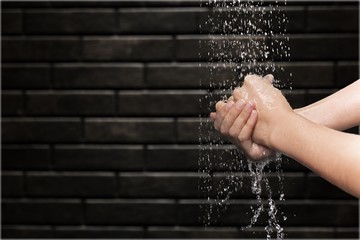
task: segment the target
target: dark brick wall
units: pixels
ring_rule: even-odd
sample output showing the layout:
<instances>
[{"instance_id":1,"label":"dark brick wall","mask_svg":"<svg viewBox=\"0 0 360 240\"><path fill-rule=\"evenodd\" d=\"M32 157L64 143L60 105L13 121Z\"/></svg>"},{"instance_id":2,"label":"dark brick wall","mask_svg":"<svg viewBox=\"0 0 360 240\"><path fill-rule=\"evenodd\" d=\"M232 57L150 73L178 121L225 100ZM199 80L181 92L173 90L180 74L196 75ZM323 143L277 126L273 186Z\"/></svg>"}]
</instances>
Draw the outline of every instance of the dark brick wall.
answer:
<instances>
[{"instance_id":1,"label":"dark brick wall","mask_svg":"<svg viewBox=\"0 0 360 240\"><path fill-rule=\"evenodd\" d=\"M236 238L266 237L261 225L241 232L240 227L249 222L250 216L245 214L256 199L248 190L234 194L228 209L215 225L205 229L198 220L201 216L198 183L202 174L198 173L198 138L199 114L208 114L207 109L199 106L199 99L207 94L209 74L205 55L199 60L199 39L209 40L206 27L200 33L199 24L203 24L211 10L195 1L117 2L2 2L2 237L13 238ZM290 38L291 62L275 58L286 71L282 74L292 73L293 91L284 90L293 107L299 107L317 100L358 79L358 2L303 2L289 1L285 9L289 18L288 33ZM359 208L357 200L331 185L291 159L283 161L285 202L277 203L288 218L282 225L288 238L358 238ZM217 73L215 87L226 79L235 78L236 74L227 67ZM215 186L227 175L221 164L214 164L216 172L212 181ZM277 175L273 174L268 177L275 190ZM203 79L203 88L199 88L199 78ZM249 177L244 176L244 182L249 183Z\"/></svg>"}]
</instances>

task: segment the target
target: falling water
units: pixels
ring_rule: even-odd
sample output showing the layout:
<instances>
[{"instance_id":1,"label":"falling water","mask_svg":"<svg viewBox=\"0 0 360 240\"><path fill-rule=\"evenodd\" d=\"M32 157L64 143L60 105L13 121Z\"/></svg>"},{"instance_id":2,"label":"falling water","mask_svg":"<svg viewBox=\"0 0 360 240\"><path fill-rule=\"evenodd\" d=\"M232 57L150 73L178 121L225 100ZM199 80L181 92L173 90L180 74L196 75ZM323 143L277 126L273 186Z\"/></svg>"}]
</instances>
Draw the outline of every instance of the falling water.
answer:
<instances>
[{"instance_id":1,"label":"falling water","mask_svg":"<svg viewBox=\"0 0 360 240\"><path fill-rule=\"evenodd\" d=\"M235 0L231 1L223 0L212 0L202 3L201 7L210 11L200 24L201 33L206 36L199 41L200 47L199 57L201 61L200 68L206 68L209 73L208 77L200 79L200 88L208 89L208 94L200 100L201 108L207 108L208 112L214 111L214 104L220 100L226 100L231 94L233 88L241 85L243 78L248 74L266 75L271 72L275 77L282 76L274 81L274 86L282 88L291 88L290 77L286 75L281 64L275 64L277 60L286 61L290 56L289 49L287 45L286 26L288 21L284 11L279 7L287 5L285 1L268 2L249 0ZM260 162L253 162L247 159L232 145L221 137L214 129L207 115L200 115L199 140L200 147L199 170L206 175L201 181L200 190L206 200L202 207L204 213L202 221L206 226L216 223L228 206L230 197L237 194L254 197L256 204L249 209L252 215L246 225L240 227L244 230L249 228L258 223L261 215L265 215L265 225L264 230L268 239L275 235L277 239L283 239L283 229L279 223L287 219L276 205L275 197L278 197L278 201L284 201L284 196L282 184L281 156L280 154ZM279 189L277 193L273 194L268 176L273 169L276 173Z\"/></svg>"}]
</instances>

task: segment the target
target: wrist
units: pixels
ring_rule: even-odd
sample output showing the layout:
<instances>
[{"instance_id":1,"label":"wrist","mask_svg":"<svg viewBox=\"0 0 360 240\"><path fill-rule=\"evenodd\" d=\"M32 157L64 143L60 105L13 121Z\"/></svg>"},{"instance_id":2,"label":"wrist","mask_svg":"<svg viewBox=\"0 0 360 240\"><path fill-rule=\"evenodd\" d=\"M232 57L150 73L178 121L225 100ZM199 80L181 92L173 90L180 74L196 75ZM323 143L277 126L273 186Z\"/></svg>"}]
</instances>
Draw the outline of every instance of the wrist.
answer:
<instances>
[{"instance_id":1,"label":"wrist","mask_svg":"<svg viewBox=\"0 0 360 240\"><path fill-rule=\"evenodd\" d=\"M292 125L296 123L296 118L299 117L298 114L293 111L285 111L277 114L277 120L273 127L268 140L268 144L267 144L270 148L281 152L281 140L283 140L285 135L290 134L293 129L294 126Z\"/></svg>"},{"instance_id":2,"label":"wrist","mask_svg":"<svg viewBox=\"0 0 360 240\"><path fill-rule=\"evenodd\" d=\"M306 111L305 107L301 107L303 108L298 108L293 110L294 112L295 113L301 116L306 117Z\"/></svg>"}]
</instances>

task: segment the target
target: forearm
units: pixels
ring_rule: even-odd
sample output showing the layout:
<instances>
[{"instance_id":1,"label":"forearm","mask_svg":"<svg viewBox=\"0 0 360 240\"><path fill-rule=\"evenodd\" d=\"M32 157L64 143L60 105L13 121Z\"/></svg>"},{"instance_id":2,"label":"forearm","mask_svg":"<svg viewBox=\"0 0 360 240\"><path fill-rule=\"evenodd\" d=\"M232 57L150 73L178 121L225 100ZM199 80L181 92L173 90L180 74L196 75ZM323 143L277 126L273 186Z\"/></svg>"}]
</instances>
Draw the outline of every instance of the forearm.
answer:
<instances>
[{"instance_id":1,"label":"forearm","mask_svg":"<svg viewBox=\"0 0 360 240\"><path fill-rule=\"evenodd\" d=\"M305 107L301 108L295 110L295 112L310 120L314 122L328 127L333 129L340 130L344 130L350 128L359 124L360 120L360 112L356 109L360 109L360 80L357 81L344 88L333 94L319 101Z\"/></svg>"},{"instance_id":2,"label":"forearm","mask_svg":"<svg viewBox=\"0 0 360 240\"><path fill-rule=\"evenodd\" d=\"M284 123L279 123L274 129L271 135L270 142L270 147L291 157L311 169L330 182L344 190L356 196L360 197L360 137L356 135L339 132L314 123L296 114L291 113L284 116L278 116Z\"/></svg>"}]
</instances>

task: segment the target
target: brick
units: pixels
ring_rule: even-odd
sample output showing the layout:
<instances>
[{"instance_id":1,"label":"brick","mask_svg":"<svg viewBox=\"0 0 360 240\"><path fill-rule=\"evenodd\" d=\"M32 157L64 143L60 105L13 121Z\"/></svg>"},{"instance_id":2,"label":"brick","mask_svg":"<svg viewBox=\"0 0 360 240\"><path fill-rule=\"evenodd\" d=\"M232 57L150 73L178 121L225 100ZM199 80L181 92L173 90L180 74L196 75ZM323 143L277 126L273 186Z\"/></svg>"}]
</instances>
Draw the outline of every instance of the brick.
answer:
<instances>
[{"instance_id":1,"label":"brick","mask_svg":"<svg viewBox=\"0 0 360 240\"><path fill-rule=\"evenodd\" d=\"M26 195L33 197L113 197L115 194L116 185L114 173L59 173L35 172L28 172L26 176Z\"/></svg>"},{"instance_id":2,"label":"brick","mask_svg":"<svg viewBox=\"0 0 360 240\"><path fill-rule=\"evenodd\" d=\"M172 64L149 64L146 73L146 82L148 87L155 88L167 88L171 87L186 88L196 88L203 87L207 88L232 87L238 86L239 77L237 68L241 69L241 72L244 76L252 71L248 69L248 64L230 65L228 64L224 67L221 65L202 63L201 64L177 63L176 65ZM289 63L283 62L279 62L275 64L277 71L267 71L267 73L271 73L283 83L291 84L294 88L313 87L326 87L333 86L334 82L334 64L329 62L293 62ZM261 64L254 67L261 69Z\"/></svg>"},{"instance_id":3,"label":"brick","mask_svg":"<svg viewBox=\"0 0 360 240\"><path fill-rule=\"evenodd\" d=\"M179 118L177 121L177 127L176 125L177 133L177 138L178 142L185 143L199 143L200 132L201 130L202 136L202 141L208 142L209 140L214 141L220 141L227 142L224 137L221 136L214 128L212 123L208 120L202 119L204 120L200 120L200 118Z\"/></svg>"},{"instance_id":4,"label":"brick","mask_svg":"<svg viewBox=\"0 0 360 240\"><path fill-rule=\"evenodd\" d=\"M276 79L280 79L280 81L288 82L289 80L291 86L298 88L310 88L314 87L318 88L325 87L333 87L335 82L334 75L334 64L330 62L311 62L307 61L305 62L277 63L276 66L283 69L273 73Z\"/></svg>"},{"instance_id":5,"label":"brick","mask_svg":"<svg viewBox=\"0 0 360 240\"><path fill-rule=\"evenodd\" d=\"M79 10L75 9L64 10L60 9L54 10L27 10L25 13L26 20L25 25L25 30L27 34L99 34L114 33L116 28L115 11L110 9L83 9Z\"/></svg>"},{"instance_id":6,"label":"brick","mask_svg":"<svg viewBox=\"0 0 360 240\"><path fill-rule=\"evenodd\" d=\"M60 170L90 170L94 171L111 170L119 170L123 171L140 170L144 169L145 164L143 159L144 151L142 146L134 145L85 145L81 146L77 145L56 145L54 151L54 168Z\"/></svg>"},{"instance_id":7,"label":"brick","mask_svg":"<svg viewBox=\"0 0 360 240\"><path fill-rule=\"evenodd\" d=\"M293 203L289 201L281 205L282 210L285 212L288 217L285 223L290 226L301 226L301 224L309 226L331 226L335 227L344 226L353 227L358 226L358 212L359 208L357 200L349 201L338 201L332 200L317 201L313 200L305 203L294 201Z\"/></svg>"},{"instance_id":8,"label":"brick","mask_svg":"<svg viewBox=\"0 0 360 240\"><path fill-rule=\"evenodd\" d=\"M339 87L344 87L350 84L356 80L359 79L359 66L358 62L340 62L337 64L336 71L336 85Z\"/></svg>"},{"instance_id":9,"label":"brick","mask_svg":"<svg viewBox=\"0 0 360 240\"><path fill-rule=\"evenodd\" d=\"M286 43L290 48L290 59L293 60L357 60L358 58L357 51L358 53L358 36L353 34L344 34L340 35L330 34L309 34L305 35L297 34L292 34L288 43ZM284 41L283 39L287 37L279 36L275 36L271 42L269 47L276 49L281 49L275 41ZM277 60L284 58L280 55L274 55L273 57ZM329 49L336 49L336 51L329 51Z\"/></svg>"},{"instance_id":10,"label":"brick","mask_svg":"<svg viewBox=\"0 0 360 240\"><path fill-rule=\"evenodd\" d=\"M237 150L234 145L221 145L217 146L213 145L207 145L203 143L202 145L148 145L146 151L146 169L153 171L197 171L205 169L216 171L249 171L244 157ZM309 170L297 162L285 156L283 156L279 167L285 172L308 172ZM276 172L277 167L275 162L269 163L269 169Z\"/></svg>"},{"instance_id":11,"label":"brick","mask_svg":"<svg viewBox=\"0 0 360 240\"><path fill-rule=\"evenodd\" d=\"M118 180L119 184L119 193L121 197L132 198L197 198L199 193L198 190L198 182L201 176L197 173L143 173L120 173Z\"/></svg>"},{"instance_id":12,"label":"brick","mask_svg":"<svg viewBox=\"0 0 360 240\"><path fill-rule=\"evenodd\" d=\"M358 32L359 24L358 7L352 6L311 6L308 8L307 19L307 30L313 32Z\"/></svg>"},{"instance_id":13,"label":"brick","mask_svg":"<svg viewBox=\"0 0 360 240\"><path fill-rule=\"evenodd\" d=\"M68 238L144 238L144 231L142 227L135 227L131 226L127 227L122 226L118 227L100 226L102 227L94 226L83 226L79 227L75 226L76 227L70 226L58 226L60 227L55 227L54 232L54 237L63 239Z\"/></svg>"},{"instance_id":14,"label":"brick","mask_svg":"<svg viewBox=\"0 0 360 240\"><path fill-rule=\"evenodd\" d=\"M303 6L300 7L296 6L297 7L294 6L290 7L283 7L284 13L288 20L287 24L285 26L286 32L300 32L304 30L305 26L305 10ZM281 15L277 18L280 19L277 21L281 21L282 17ZM278 22L275 22L274 25L279 25ZM283 30L283 28L280 29Z\"/></svg>"},{"instance_id":15,"label":"brick","mask_svg":"<svg viewBox=\"0 0 360 240\"><path fill-rule=\"evenodd\" d=\"M328 6L329 4L329 2L320 2L306 1L308 2L303 2L305 6ZM334 5L339 4L340 6L343 5L354 5L357 3L351 2L337 2L335 3L334 4ZM299 2L295 0L291 0L287 3L290 5L299 5Z\"/></svg>"},{"instance_id":16,"label":"brick","mask_svg":"<svg viewBox=\"0 0 360 240\"><path fill-rule=\"evenodd\" d=\"M50 70L49 65L45 64L2 64L2 83L3 89L17 89L50 88Z\"/></svg>"},{"instance_id":17,"label":"brick","mask_svg":"<svg viewBox=\"0 0 360 240\"><path fill-rule=\"evenodd\" d=\"M288 157L284 155L282 155L282 158L281 165L280 169L283 169L284 173L285 171L290 172L309 172L310 170L295 160ZM276 169L276 164L274 163L270 163L270 169Z\"/></svg>"},{"instance_id":18,"label":"brick","mask_svg":"<svg viewBox=\"0 0 360 240\"><path fill-rule=\"evenodd\" d=\"M311 89L310 91L309 89L306 95L306 105L308 105L320 100L336 92L336 90L327 90L323 89L315 90Z\"/></svg>"},{"instance_id":19,"label":"brick","mask_svg":"<svg viewBox=\"0 0 360 240\"><path fill-rule=\"evenodd\" d=\"M11 62L32 61L34 62L45 61L51 62L56 61L75 61L79 59L79 55L80 51L79 45L80 41L74 37L30 37L32 38L16 37L11 38L7 37L2 39L2 45L3 61L7 62L7 61Z\"/></svg>"},{"instance_id":20,"label":"brick","mask_svg":"<svg viewBox=\"0 0 360 240\"><path fill-rule=\"evenodd\" d=\"M221 60L226 62L230 61L235 62L247 60L255 58L260 60L264 57L263 52L266 48L265 37L253 37L249 38L244 36L232 37L215 36L211 38L202 36L188 36L185 35L176 37L176 59L180 61L192 61L207 60L211 59L215 61Z\"/></svg>"},{"instance_id":21,"label":"brick","mask_svg":"<svg viewBox=\"0 0 360 240\"><path fill-rule=\"evenodd\" d=\"M148 145L146 151L146 167L148 170L167 171L197 171L198 167L199 149L197 145L189 145L185 146L183 145L179 146L167 145Z\"/></svg>"},{"instance_id":22,"label":"brick","mask_svg":"<svg viewBox=\"0 0 360 240\"><path fill-rule=\"evenodd\" d=\"M170 90L152 91L145 90L143 91L118 91L118 115L139 116L149 115L158 116L182 116L184 115L197 116L201 113L207 113L207 109L205 107L201 107L200 103L200 99L204 99L206 95L206 91L195 90L189 91ZM206 107L209 104L203 103Z\"/></svg>"},{"instance_id":23,"label":"brick","mask_svg":"<svg viewBox=\"0 0 360 240\"><path fill-rule=\"evenodd\" d=\"M236 239L248 238L250 239L255 237L259 239L266 237L266 233L264 227L253 227L246 229L242 229L235 227L217 227L213 226L204 228L205 227L182 227L184 226L176 227L148 227L147 236L154 238L200 238L213 239L211 238L220 239ZM319 227L292 227L282 226L284 229L285 238L333 238L335 235L333 228ZM272 238L276 238L275 234L272 234Z\"/></svg>"},{"instance_id":24,"label":"brick","mask_svg":"<svg viewBox=\"0 0 360 240\"><path fill-rule=\"evenodd\" d=\"M37 2L33 4L26 2L20 2L22 3L16 2L4 2L3 6L1 7L6 8L20 8L18 7L25 8L32 8L37 7L39 8L50 7L50 3L48 2Z\"/></svg>"},{"instance_id":25,"label":"brick","mask_svg":"<svg viewBox=\"0 0 360 240\"><path fill-rule=\"evenodd\" d=\"M173 43L171 37L163 36L152 37L138 36L127 37L84 37L83 44L83 59L93 61L152 61L171 60L173 55Z\"/></svg>"},{"instance_id":26,"label":"brick","mask_svg":"<svg viewBox=\"0 0 360 240\"><path fill-rule=\"evenodd\" d=\"M151 238L195 238L210 239L214 238L218 239L231 238L236 238L245 237L244 232L237 228L233 227L205 227L207 228L199 227L182 227L184 226L176 227L166 227L160 226L162 227L149 227L147 230L147 236Z\"/></svg>"},{"instance_id":27,"label":"brick","mask_svg":"<svg viewBox=\"0 0 360 240\"><path fill-rule=\"evenodd\" d=\"M150 88L214 88L219 87L225 84L232 85L237 78L236 66L226 65L226 67L213 65L206 63L179 63L175 64L159 63L150 63L146 69L146 85ZM216 66L216 70L212 69Z\"/></svg>"},{"instance_id":28,"label":"brick","mask_svg":"<svg viewBox=\"0 0 360 240\"><path fill-rule=\"evenodd\" d=\"M165 118L95 118L85 120L85 139L90 142L106 142L129 143L155 143L174 142L175 138L174 133L175 129L173 120Z\"/></svg>"},{"instance_id":29,"label":"brick","mask_svg":"<svg viewBox=\"0 0 360 240\"><path fill-rule=\"evenodd\" d=\"M23 176L22 172L4 172L3 170L1 179L2 183L2 190L1 192L3 197L20 197L24 195L24 185Z\"/></svg>"},{"instance_id":30,"label":"brick","mask_svg":"<svg viewBox=\"0 0 360 240\"><path fill-rule=\"evenodd\" d=\"M146 152L146 167L148 170L159 171L198 171L206 168L210 168L207 164L211 164L211 169L217 171L230 171L231 169L239 167L238 160L242 158L233 145L224 145L216 147L203 144L202 146L196 145L148 145ZM206 159L208 155L210 159Z\"/></svg>"},{"instance_id":31,"label":"brick","mask_svg":"<svg viewBox=\"0 0 360 240\"><path fill-rule=\"evenodd\" d=\"M4 144L6 145L2 145L2 169L7 170L44 170L48 169L50 161L50 150L48 146L44 145L8 145Z\"/></svg>"},{"instance_id":32,"label":"brick","mask_svg":"<svg viewBox=\"0 0 360 240\"><path fill-rule=\"evenodd\" d=\"M287 238L298 238L302 239L309 238L335 238L335 235L334 228L324 227L286 227L285 225L284 230L286 239Z\"/></svg>"},{"instance_id":33,"label":"brick","mask_svg":"<svg viewBox=\"0 0 360 240\"><path fill-rule=\"evenodd\" d=\"M249 32L255 33L255 29L260 29L261 33L266 33L275 32L275 33L287 31L288 32L296 32L303 31L305 27L304 25L305 21L305 12L304 7L295 6L287 7L256 6L255 5L251 10L245 3L245 6L237 7L226 7L215 9L211 11L204 11L199 13L199 23L201 26L201 32L208 33L220 33L237 34L241 33L246 34ZM285 19L288 19L288 22L284 22ZM227 28L226 26L231 26ZM249 23L250 20L251 26Z\"/></svg>"},{"instance_id":34,"label":"brick","mask_svg":"<svg viewBox=\"0 0 360 240\"><path fill-rule=\"evenodd\" d=\"M56 88L81 89L88 88L92 89L115 88L139 88L143 86L143 68L142 64L108 64L104 63L100 64L68 64L56 64L54 70L54 85Z\"/></svg>"},{"instance_id":35,"label":"brick","mask_svg":"<svg viewBox=\"0 0 360 240\"><path fill-rule=\"evenodd\" d=\"M27 113L31 115L61 115L65 116L72 115L113 115L115 112L115 95L113 91L39 91L27 91Z\"/></svg>"},{"instance_id":36,"label":"brick","mask_svg":"<svg viewBox=\"0 0 360 240\"><path fill-rule=\"evenodd\" d=\"M1 97L2 103L2 107L1 111L3 116L12 115L22 115L23 111L23 104L24 106L23 99L23 95L21 91L2 91L2 99Z\"/></svg>"},{"instance_id":37,"label":"brick","mask_svg":"<svg viewBox=\"0 0 360 240\"><path fill-rule=\"evenodd\" d=\"M354 239L358 238L359 234L359 228L357 227L353 227L355 228L336 228L336 237L341 238L354 238Z\"/></svg>"},{"instance_id":38,"label":"brick","mask_svg":"<svg viewBox=\"0 0 360 240\"><path fill-rule=\"evenodd\" d=\"M21 226L17 225L13 226L11 225L5 226L3 224L2 229L2 237L7 238L31 238L38 239L45 238L47 239L52 238L52 230L51 226L27 226L25 225Z\"/></svg>"},{"instance_id":39,"label":"brick","mask_svg":"<svg viewBox=\"0 0 360 240\"><path fill-rule=\"evenodd\" d=\"M211 220L206 220L206 222L211 223L212 226L244 226L249 224L252 213L250 209L251 203L256 203L247 199L247 203L237 204L232 204L227 206L226 213L223 208L218 205L212 205L212 211ZM203 220L206 216L209 207L208 203L202 201L194 200L180 200L178 207L178 221L180 225L185 225L200 226L204 224ZM261 215L259 221L262 222L264 221L264 217L265 216ZM199 215L204 217L200 217L200 222L199 219Z\"/></svg>"},{"instance_id":40,"label":"brick","mask_svg":"<svg viewBox=\"0 0 360 240\"><path fill-rule=\"evenodd\" d=\"M357 226L358 205L357 201L310 201L288 200L285 202L277 202L276 204L279 211L283 211L287 217L286 226L310 226L314 227L319 226L353 226L353 227ZM256 201L252 200L231 200L226 210L225 210L217 205L213 205L213 221L218 220L212 224L214 225L237 226L244 226L248 225L253 214L250 208L251 206L256 207ZM202 225L195 216L203 216L205 204L202 211L199 206L202 202L195 200L180 200L178 211L178 220L179 224L194 225ZM265 224L267 218L266 213L263 212L259 217L257 224L254 226ZM219 215L215 215L218 213L222 213ZM266 202L264 207L267 207Z\"/></svg>"},{"instance_id":41,"label":"brick","mask_svg":"<svg viewBox=\"0 0 360 240\"><path fill-rule=\"evenodd\" d=\"M135 1L130 1L122 2L124 1L115 2L111 2L105 1L107 2L52 2L50 6L59 7L96 7L100 8L105 7L119 7L123 8L128 7L182 7L193 6L198 7L199 3L195 1L184 1L186 2L181 1L169 2L157 1L151 2L143 1L139 2Z\"/></svg>"},{"instance_id":42,"label":"brick","mask_svg":"<svg viewBox=\"0 0 360 240\"><path fill-rule=\"evenodd\" d=\"M132 8L130 9L120 9L118 13L118 29L119 33L123 34L140 33L164 34L175 33L198 33L198 27L196 9L188 8L168 8L140 9Z\"/></svg>"},{"instance_id":43,"label":"brick","mask_svg":"<svg viewBox=\"0 0 360 240\"><path fill-rule=\"evenodd\" d=\"M82 208L80 200L12 200L3 200L2 207L3 207L2 216L2 220L4 224L81 224L83 219L82 212Z\"/></svg>"},{"instance_id":44,"label":"brick","mask_svg":"<svg viewBox=\"0 0 360 240\"><path fill-rule=\"evenodd\" d=\"M230 175L227 173L218 173L213 175L213 188L210 194L214 197L223 198L229 195L233 199L242 199L247 198L251 199L256 197L251 190L252 182L252 178L249 173L233 173ZM280 183L279 178L279 174L271 173L269 174L267 170L266 178L268 179L273 198L278 199L280 198L280 194L283 193L286 199L297 199L302 197L305 190L306 182L304 174L300 173L283 173L281 177L282 179ZM265 182L262 182L262 192L261 196L264 198L268 197L269 190L265 184Z\"/></svg>"},{"instance_id":45,"label":"brick","mask_svg":"<svg viewBox=\"0 0 360 240\"><path fill-rule=\"evenodd\" d=\"M86 223L95 225L112 224L135 225L166 225L175 224L176 220L176 209L174 201L170 200L127 200L86 200Z\"/></svg>"},{"instance_id":46,"label":"brick","mask_svg":"<svg viewBox=\"0 0 360 240\"><path fill-rule=\"evenodd\" d=\"M226 34L237 34L244 33L251 28L249 22L250 22L258 29L264 29L264 22L261 20L264 18L264 14L265 10L263 12L256 8L250 9L249 6L244 5L240 7L224 6L219 5L218 7L208 8L208 11L203 11L199 13L199 23L201 32L207 33Z\"/></svg>"},{"instance_id":47,"label":"brick","mask_svg":"<svg viewBox=\"0 0 360 240\"><path fill-rule=\"evenodd\" d=\"M2 138L4 142L20 142L18 143L35 142L39 143L42 142L77 142L80 140L82 133L80 120L72 118L63 119L41 119L23 118L15 119L7 118L3 119L2 126Z\"/></svg>"},{"instance_id":48,"label":"brick","mask_svg":"<svg viewBox=\"0 0 360 240\"><path fill-rule=\"evenodd\" d=\"M22 15L22 11L19 9L15 9L13 10L4 10L3 9L1 18L2 22L1 25L2 30L2 34L18 34L22 33L22 20L23 22Z\"/></svg>"},{"instance_id":49,"label":"brick","mask_svg":"<svg viewBox=\"0 0 360 240\"><path fill-rule=\"evenodd\" d=\"M310 198L321 199L353 199L355 198L337 187L333 185L324 179L316 175L312 174L310 174L307 179L307 189L308 193L307 193Z\"/></svg>"},{"instance_id":50,"label":"brick","mask_svg":"<svg viewBox=\"0 0 360 240\"><path fill-rule=\"evenodd\" d=\"M283 90L282 92L293 109L294 108L299 108L305 106L305 103L306 95L305 91L301 90L295 90L285 91Z\"/></svg>"}]
</instances>

